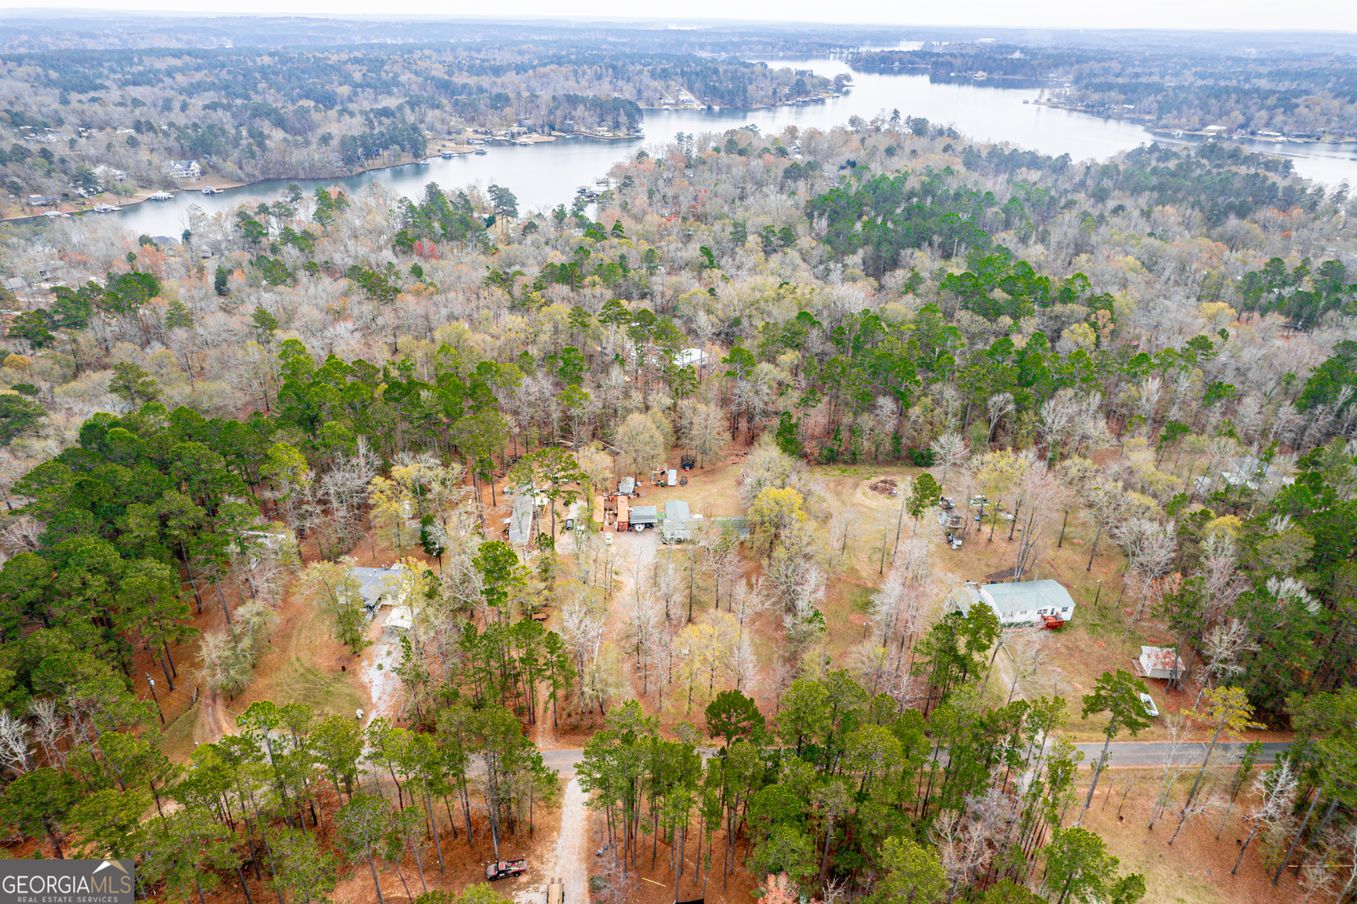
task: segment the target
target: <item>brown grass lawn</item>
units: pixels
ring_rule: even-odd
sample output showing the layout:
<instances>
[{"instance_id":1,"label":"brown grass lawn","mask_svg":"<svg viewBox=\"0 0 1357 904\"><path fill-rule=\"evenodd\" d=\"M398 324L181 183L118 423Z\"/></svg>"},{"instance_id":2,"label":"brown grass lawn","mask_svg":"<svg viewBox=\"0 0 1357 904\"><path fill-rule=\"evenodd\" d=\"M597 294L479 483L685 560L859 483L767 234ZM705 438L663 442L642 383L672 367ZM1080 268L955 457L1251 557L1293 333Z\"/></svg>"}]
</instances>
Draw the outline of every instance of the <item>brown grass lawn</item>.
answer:
<instances>
[{"instance_id":1,"label":"brown grass lawn","mask_svg":"<svg viewBox=\"0 0 1357 904\"><path fill-rule=\"evenodd\" d=\"M870 599L890 568L897 537L924 536L932 545L933 578L928 601L937 616L949 592L965 580L984 582L988 576L1012 567L1018 539L1008 540L1008 522L1000 522L991 535L989 525L968 524L964 548L954 551L947 545L933 509L916 524L907 512L901 519L901 496L921 469L901 466L839 465L810 468L814 491L806 509L826 538L830 519L838 514L848 520L847 538L840 548L829 550L831 574L823 610L828 628L823 649L830 664L840 665L848 651L865 637ZM1083 740L1100 738L1102 718L1081 719L1080 701L1103 672L1129 668L1141 644L1173 644L1173 636L1151 613L1133 624L1136 601L1122 596L1123 555L1107 537L1101 539L1090 569L1088 565L1092 528L1076 508L1067 521L1063 543L1057 546L1061 525L1058 517L1046 528L1040 552L1026 578L1055 578L1067 587L1079 606L1073 620L1062 630L1017 629L1009 632L1010 649L1035 646L1039 664L1034 673L1017 683L1016 698L1060 695L1070 703L1069 733ZM687 487L643 487L640 503L661 506L673 499L687 500L693 511L708 517L742 514L737 481L748 450L735 448L718 464L689 472ZM653 536L627 535L616 538L620 587L613 597L607 636L616 639L624 636L630 603L630 575L636 558L671 555L686 559L683 548L663 547ZM771 712L780 618L770 611L753 623L756 647L765 665L755 697ZM1169 690L1162 681L1146 682L1162 713L1191 709L1196 689ZM1001 652L989 693L1002 701L1014 676L1012 658ZM698 577L696 615L710 606L711 587ZM623 664L635 696L641 697L640 681L628 661ZM1147 741L1166 735L1160 721L1139 735ZM652 711L659 707L653 685L645 702ZM760 566L750 557L745 576L756 577ZM897 493L891 496L882 479L895 481ZM965 495L960 487L945 488L955 499Z\"/></svg>"},{"instance_id":2,"label":"brown grass lawn","mask_svg":"<svg viewBox=\"0 0 1357 904\"><path fill-rule=\"evenodd\" d=\"M312 707L318 717L335 714L353 716L357 707L370 708L369 694L361 676L361 656L354 656L333 638L330 622L290 587L280 604L271 635L247 688L234 698L214 699L204 688L199 703L189 708L187 696L194 685L190 667L182 684L183 707L175 714L166 706L169 719L161 746L172 759L185 760L196 743L214 740L224 731L233 729L235 718L254 702L267 699L280 705L297 701ZM388 565L399 557L381 537L369 534L350 552L359 566ZM205 628L220 625L222 616L211 598L203 616ZM305 561L314 561L316 553L309 543L302 550Z\"/></svg>"},{"instance_id":3,"label":"brown grass lawn","mask_svg":"<svg viewBox=\"0 0 1357 904\"><path fill-rule=\"evenodd\" d=\"M661 838L653 846L651 835L643 833L638 843L639 862L626 887L628 904L671 904L676 900L686 900L704 897L702 862L697 859L698 825L693 823L684 849L685 864L678 882L676 899L671 847ZM725 853L725 834L719 831L713 834L713 851L706 850L704 841L703 860L709 860L709 873L705 886L705 901L709 904L747 904L755 899L753 894L757 881L745 864L749 853L747 845L740 842L736 851L734 873L727 879L723 879L722 864ZM615 873L608 861L611 852L600 857L595 854L607 841L605 822L602 814L591 811L589 815L590 842L587 847L591 881L606 880Z\"/></svg>"},{"instance_id":4,"label":"brown grass lawn","mask_svg":"<svg viewBox=\"0 0 1357 904\"><path fill-rule=\"evenodd\" d=\"M1171 848L1167 843L1177 824L1177 811L1171 808L1151 832L1146 828L1160 777L1155 773L1138 770L1109 770L1100 782L1096 798L1082 825L1104 838L1111 853L1120 858L1122 871L1140 873L1146 880L1145 904L1253 904L1260 901L1281 904L1302 900L1303 894L1292 872L1285 875L1274 889L1270 878L1280 852L1270 851L1259 836L1251 845L1235 877L1229 874L1249 829L1240 813L1249 807L1244 793L1229 814L1218 811L1189 819ZM1195 774L1189 770L1174 787L1174 799L1180 807ZM1070 822L1078 811L1071 809ZM1220 779L1229 781L1228 771ZM1078 797L1081 807L1084 791ZM1222 815L1226 820L1220 832Z\"/></svg>"},{"instance_id":5,"label":"brown grass lawn","mask_svg":"<svg viewBox=\"0 0 1357 904\"><path fill-rule=\"evenodd\" d=\"M469 846L464 832L453 838L447 824L447 817L440 809L440 830L446 872L440 874L435 853L430 842L424 856L424 879L429 890L443 889L456 892L484 881L484 866L494 858L488 826L482 814L473 812L473 827L477 835L475 846ZM516 837L501 839L500 854L503 859L528 858L529 871L519 878L500 880L491 886L496 892L512 898L523 896L527 900L544 901L544 893L529 899L530 890L546 884L551 854L560 827L561 809L537 807L531 835L525 829ZM333 899L338 904L373 904L376 899L371 873L366 863L351 864L346 877L336 888ZM383 869L379 863L379 879L385 901L397 904L410 901L397 870L389 866ZM406 857L399 868L415 897L422 892L414 857ZM454 809L454 815L461 820L460 810ZM272 898L255 896L256 902Z\"/></svg>"},{"instance_id":6,"label":"brown grass lawn","mask_svg":"<svg viewBox=\"0 0 1357 904\"><path fill-rule=\"evenodd\" d=\"M1104 721L1100 717L1080 718L1080 701L1104 671L1129 669L1142 644L1173 645L1176 638L1152 613L1134 623L1136 600L1121 595L1125 555L1104 535L1089 569L1089 548L1094 530L1077 508L1070 514L1063 541L1057 548L1061 525L1057 516L1046 529L1040 552L1026 579L1054 578L1064 585L1078 604L1074 619L1058 632L1019 628L1009 632L1011 643L1037 646L1041 663L1032 677L1019 683L1015 697L1063 696L1070 706L1066 731L1081 739L1099 739ZM830 551L839 571L831 578L824 612L828 624L827 653L834 662L863 637L870 595L879 587L890 566L898 523L901 537L911 536L916 528L907 512L900 522L900 495L889 496L874 488L884 478L896 480L900 492L908 492L910 481L923 470L909 466L820 466L811 470L820 494L823 521L836 512L848 515L850 527L845 552ZM930 599L939 613L948 593L966 579L984 583L989 575L1012 568L1018 539L1008 540L1007 522L1001 521L990 536L989 525L970 524L962 550L951 550L932 510L921 518L916 531L932 542L933 582ZM1191 710L1197 689L1170 690L1164 681L1145 682L1162 714ZM1004 698L1013 673L1011 661L1001 652L990 694ZM1152 741L1167 736L1161 719L1143 732L1139 738ZM1278 733L1258 732L1248 736L1263 739L1285 738ZM961 489L944 487L964 508Z\"/></svg>"}]
</instances>

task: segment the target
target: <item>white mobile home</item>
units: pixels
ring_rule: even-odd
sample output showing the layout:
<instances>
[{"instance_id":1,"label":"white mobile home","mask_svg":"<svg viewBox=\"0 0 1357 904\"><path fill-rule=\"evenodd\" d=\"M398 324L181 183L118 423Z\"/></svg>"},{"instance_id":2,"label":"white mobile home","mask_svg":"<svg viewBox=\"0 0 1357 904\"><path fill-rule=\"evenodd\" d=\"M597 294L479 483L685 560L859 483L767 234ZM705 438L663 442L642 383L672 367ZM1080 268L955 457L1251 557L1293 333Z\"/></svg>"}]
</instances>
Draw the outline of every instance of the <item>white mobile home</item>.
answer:
<instances>
[{"instance_id":1,"label":"white mobile home","mask_svg":"<svg viewBox=\"0 0 1357 904\"><path fill-rule=\"evenodd\" d=\"M977 602L983 602L991 608L1004 627L1070 621L1075 609L1075 603L1069 593L1058 581L1044 580L979 585L969 581L949 597L949 607L965 613Z\"/></svg>"}]
</instances>

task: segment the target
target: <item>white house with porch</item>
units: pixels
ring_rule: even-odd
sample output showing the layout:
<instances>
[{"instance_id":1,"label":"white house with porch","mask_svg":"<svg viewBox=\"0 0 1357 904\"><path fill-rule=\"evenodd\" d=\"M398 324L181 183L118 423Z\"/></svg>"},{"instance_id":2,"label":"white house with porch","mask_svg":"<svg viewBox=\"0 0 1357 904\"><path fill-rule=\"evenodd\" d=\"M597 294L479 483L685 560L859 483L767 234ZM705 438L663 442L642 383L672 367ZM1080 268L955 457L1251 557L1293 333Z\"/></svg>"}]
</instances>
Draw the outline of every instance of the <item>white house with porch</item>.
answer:
<instances>
[{"instance_id":1,"label":"white house with porch","mask_svg":"<svg viewBox=\"0 0 1357 904\"><path fill-rule=\"evenodd\" d=\"M170 177L177 180L197 180L202 175L202 168L197 160L170 160L165 164L164 171Z\"/></svg>"}]
</instances>

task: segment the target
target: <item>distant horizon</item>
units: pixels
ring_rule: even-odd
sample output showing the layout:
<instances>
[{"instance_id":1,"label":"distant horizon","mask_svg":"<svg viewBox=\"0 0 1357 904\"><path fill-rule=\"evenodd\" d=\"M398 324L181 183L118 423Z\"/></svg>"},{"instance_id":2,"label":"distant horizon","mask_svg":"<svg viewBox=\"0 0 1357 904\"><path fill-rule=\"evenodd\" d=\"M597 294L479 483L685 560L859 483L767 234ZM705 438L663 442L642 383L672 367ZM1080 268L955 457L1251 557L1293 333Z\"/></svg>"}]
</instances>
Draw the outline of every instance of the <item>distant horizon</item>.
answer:
<instances>
[{"instance_id":1,"label":"distant horizon","mask_svg":"<svg viewBox=\"0 0 1357 904\"><path fill-rule=\"evenodd\" d=\"M690 16L636 16L630 4L613 0L591 3L588 10L573 11L549 0L501 0L501 11L491 14L446 7L433 11L429 0L389 0L386 12L374 13L364 0L240 0L236 9L218 8L219 0L202 0L201 8L191 8L198 0L177 3L171 10L158 7L161 0L121 0L57 8L32 6L32 0L0 0L0 19L23 17L62 19L105 16L180 18L291 18L312 20L522 22L711 27L752 26L770 27L827 26L843 28L899 28L1057 32L1136 32L1295 35L1318 34L1357 34L1357 5L1336 11L1329 0L1300 0L1282 15L1260 2L1216 0L1192 3L1148 0L1131 9L1105 10L1070 0L1034 0L1018 11L1002 0L974 0L968 22L948 21L905 7L893 19L855 20L824 18L823 5L809 0L787 0L776 7L783 15L770 15L772 4L696 0L686 5Z\"/></svg>"}]
</instances>

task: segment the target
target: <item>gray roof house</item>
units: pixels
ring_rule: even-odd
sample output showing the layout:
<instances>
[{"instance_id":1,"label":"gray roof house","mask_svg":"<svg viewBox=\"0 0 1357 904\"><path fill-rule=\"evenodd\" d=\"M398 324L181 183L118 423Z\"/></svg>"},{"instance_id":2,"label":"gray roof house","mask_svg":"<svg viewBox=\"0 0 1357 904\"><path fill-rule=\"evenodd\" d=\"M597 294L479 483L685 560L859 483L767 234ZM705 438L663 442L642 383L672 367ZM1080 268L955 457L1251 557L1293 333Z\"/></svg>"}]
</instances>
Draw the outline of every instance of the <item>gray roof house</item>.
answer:
<instances>
[{"instance_id":1,"label":"gray roof house","mask_svg":"<svg viewBox=\"0 0 1357 904\"><path fill-rule=\"evenodd\" d=\"M1042 623L1047 615L1067 622L1073 617L1075 602L1065 588L1056 580L1044 580L978 585L970 581L949 595L948 606L965 614L976 602L984 602L995 612L1002 626L1034 625Z\"/></svg>"},{"instance_id":2,"label":"gray roof house","mask_svg":"<svg viewBox=\"0 0 1357 904\"><path fill-rule=\"evenodd\" d=\"M1294 478L1282 475L1271 463L1255 456L1245 455L1232 458L1215 478L1205 475L1198 478L1195 483L1196 491L1204 495L1214 490L1217 486L1238 487L1253 491L1279 483L1288 484L1293 482Z\"/></svg>"},{"instance_id":3,"label":"gray roof house","mask_svg":"<svg viewBox=\"0 0 1357 904\"><path fill-rule=\"evenodd\" d=\"M661 540L666 543L677 543L691 540L701 518L692 516L688 502L681 500L671 500L665 503L665 511L663 520L660 525Z\"/></svg>"},{"instance_id":4,"label":"gray roof house","mask_svg":"<svg viewBox=\"0 0 1357 904\"><path fill-rule=\"evenodd\" d=\"M357 583L365 606L371 613L383 606L393 606L403 604L404 590L404 566L397 564L387 568L371 567L353 567L350 572Z\"/></svg>"}]
</instances>

